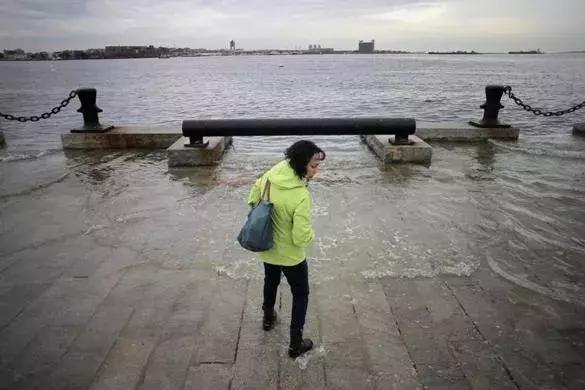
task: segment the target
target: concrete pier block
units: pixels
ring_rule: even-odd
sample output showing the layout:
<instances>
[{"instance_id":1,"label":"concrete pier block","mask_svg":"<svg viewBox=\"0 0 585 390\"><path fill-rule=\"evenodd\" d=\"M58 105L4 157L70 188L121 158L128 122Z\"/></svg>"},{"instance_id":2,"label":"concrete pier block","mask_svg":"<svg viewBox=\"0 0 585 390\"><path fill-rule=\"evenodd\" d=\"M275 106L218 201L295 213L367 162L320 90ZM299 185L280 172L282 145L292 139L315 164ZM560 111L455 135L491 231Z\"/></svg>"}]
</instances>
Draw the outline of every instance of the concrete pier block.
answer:
<instances>
[{"instance_id":1,"label":"concrete pier block","mask_svg":"<svg viewBox=\"0 0 585 390\"><path fill-rule=\"evenodd\" d=\"M0 148L4 148L6 145L6 144L3 132L0 129Z\"/></svg>"},{"instance_id":2,"label":"concrete pier block","mask_svg":"<svg viewBox=\"0 0 585 390\"><path fill-rule=\"evenodd\" d=\"M461 142L482 142L488 139L515 140L519 139L519 128L514 127L506 128L479 128L468 124L452 123L434 123L417 121L416 135L426 141Z\"/></svg>"},{"instance_id":3,"label":"concrete pier block","mask_svg":"<svg viewBox=\"0 0 585 390\"><path fill-rule=\"evenodd\" d=\"M135 148L162 149L167 148L180 138L182 134L179 129L169 128L164 128L153 126L125 126L121 127L117 127L107 132L101 133L65 133L61 134L62 145L64 149L112 149Z\"/></svg>"},{"instance_id":4,"label":"concrete pier block","mask_svg":"<svg viewBox=\"0 0 585 390\"><path fill-rule=\"evenodd\" d=\"M362 139L370 148L385 164L406 163L427 164L431 162L432 154L432 147L424 141L418 137L413 135L409 136L410 145L397 145L393 144L394 136L380 135L366 135L361 137Z\"/></svg>"},{"instance_id":5,"label":"concrete pier block","mask_svg":"<svg viewBox=\"0 0 585 390\"><path fill-rule=\"evenodd\" d=\"M573 130L573 134L576 135L581 135L585 136L585 123L578 123L574 125Z\"/></svg>"},{"instance_id":6,"label":"concrete pier block","mask_svg":"<svg viewBox=\"0 0 585 390\"><path fill-rule=\"evenodd\" d=\"M168 148L168 167L195 166L209 166L218 164L224 152L232 143L232 137L213 137L205 138L204 140L209 142L208 146L204 148L185 147L185 143L188 143L188 138L182 137Z\"/></svg>"}]
</instances>

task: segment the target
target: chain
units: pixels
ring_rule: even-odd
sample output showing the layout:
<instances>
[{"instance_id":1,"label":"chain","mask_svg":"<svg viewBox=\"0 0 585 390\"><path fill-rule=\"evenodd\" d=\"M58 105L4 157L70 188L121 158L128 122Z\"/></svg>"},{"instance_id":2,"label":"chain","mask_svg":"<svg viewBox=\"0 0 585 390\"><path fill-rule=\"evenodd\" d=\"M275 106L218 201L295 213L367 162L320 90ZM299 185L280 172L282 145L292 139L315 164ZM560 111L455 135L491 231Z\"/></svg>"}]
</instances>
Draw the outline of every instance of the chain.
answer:
<instances>
[{"instance_id":1,"label":"chain","mask_svg":"<svg viewBox=\"0 0 585 390\"><path fill-rule=\"evenodd\" d=\"M512 87L507 85L504 89L504 93L510 97L517 105L521 107L525 110L533 113L534 115L548 117L556 116L558 117L570 113L574 112L585 107L585 101L570 108L565 110L554 111L546 112L540 109L534 108L527 104L526 104L512 92Z\"/></svg>"},{"instance_id":2,"label":"chain","mask_svg":"<svg viewBox=\"0 0 585 390\"><path fill-rule=\"evenodd\" d=\"M77 96L77 90L72 90L69 94L69 96L61 101L60 105L53 108L53 109L38 116L35 115L30 117L26 117L22 116L16 117L12 115L8 114L4 114L0 111L0 117L1 117L7 120L17 121L21 122L25 122L29 121L36 122L42 119L48 119L53 115L58 113L65 107L69 104L71 100Z\"/></svg>"}]
</instances>

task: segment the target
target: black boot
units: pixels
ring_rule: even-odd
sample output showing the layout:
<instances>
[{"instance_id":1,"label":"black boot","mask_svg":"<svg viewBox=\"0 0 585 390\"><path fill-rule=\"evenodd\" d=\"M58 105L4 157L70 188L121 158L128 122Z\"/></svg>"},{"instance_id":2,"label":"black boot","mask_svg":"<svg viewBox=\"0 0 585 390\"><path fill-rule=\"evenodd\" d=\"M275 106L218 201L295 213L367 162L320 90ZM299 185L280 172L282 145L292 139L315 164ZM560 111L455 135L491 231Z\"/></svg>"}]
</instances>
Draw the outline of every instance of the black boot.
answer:
<instances>
[{"instance_id":1,"label":"black boot","mask_svg":"<svg viewBox=\"0 0 585 390\"><path fill-rule=\"evenodd\" d=\"M263 307L264 314L263 317L263 321L262 326L264 331L267 331L271 330L275 323L277 318L276 312L275 312L273 307L269 308L267 308Z\"/></svg>"},{"instance_id":2,"label":"black boot","mask_svg":"<svg viewBox=\"0 0 585 390\"><path fill-rule=\"evenodd\" d=\"M289 357L295 358L304 353L312 349L313 347L313 342L309 339L302 339L302 329L290 329L290 340L289 353Z\"/></svg>"}]
</instances>

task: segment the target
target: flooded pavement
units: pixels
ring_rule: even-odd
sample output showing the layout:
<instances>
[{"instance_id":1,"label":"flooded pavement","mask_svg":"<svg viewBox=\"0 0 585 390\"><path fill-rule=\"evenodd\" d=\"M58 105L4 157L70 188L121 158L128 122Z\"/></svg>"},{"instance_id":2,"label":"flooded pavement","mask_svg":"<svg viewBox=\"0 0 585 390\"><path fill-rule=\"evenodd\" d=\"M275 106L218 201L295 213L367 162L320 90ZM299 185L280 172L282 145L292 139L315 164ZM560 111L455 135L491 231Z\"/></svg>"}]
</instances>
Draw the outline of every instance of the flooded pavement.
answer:
<instances>
[{"instance_id":1,"label":"flooded pavement","mask_svg":"<svg viewBox=\"0 0 585 390\"><path fill-rule=\"evenodd\" d=\"M523 153L524 143L434 144L432 166L382 166L356 137L336 137L317 180L309 185L314 198L314 224L317 237L308 255L312 289L307 333L317 341L317 350L296 362L285 357L290 298L284 282L279 302L280 325L267 335L259 328L262 267L257 257L241 249L235 239L247 213L246 196L254 179L282 157L281 151L293 138L267 139L251 148L252 139L237 139L219 167L167 169L165 152L54 152L32 159L2 163L0 254L0 383L7 388L141 388L375 388L574 389L585 386L584 246L585 218L582 163L563 165L564 178L560 181L555 156ZM538 160L538 169L532 169L525 159ZM583 142L560 137L558 143Z\"/></svg>"},{"instance_id":2,"label":"flooded pavement","mask_svg":"<svg viewBox=\"0 0 585 390\"><path fill-rule=\"evenodd\" d=\"M579 304L585 301L584 269L585 247L585 181L580 164L566 164L564 179L557 178L558 166L539 161L538 169L533 169L510 150L519 144L494 142L474 145L434 144L434 163L429 167L405 165L382 168L374 156L354 137L339 137L338 150L331 149L319 177L309 185L314 198L314 221L317 237L310 251L313 282L317 282L359 275L368 279L384 277L429 277L443 274L469 276L482 264L511 282L556 299ZM257 176L281 159L276 140L262 153L256 149L247 153L245 140L238 139L219 167L189 169L167 169L165 152L55 153L36 160L4 164L2 195L6 203L3 210L4 233L12 236L19 228L29 232L21 241L8 239L7 253L44 241L55 234L76 229L91 237L140 250L148 258L165 258L160 266L171 269L195 268L236 278L262 278L261 267L255 255L240 248L235 239L246 215L246 200L250 186ZM58 229L38 229L31 233L26 215L35 216L48 213ZM50 186L50 193L62 189L63 194L48 204L37 198L44 186ZM25 207L19 194L34 196ZM544 161L548 156L534 156Z\"/></svg>"}]
</instances>

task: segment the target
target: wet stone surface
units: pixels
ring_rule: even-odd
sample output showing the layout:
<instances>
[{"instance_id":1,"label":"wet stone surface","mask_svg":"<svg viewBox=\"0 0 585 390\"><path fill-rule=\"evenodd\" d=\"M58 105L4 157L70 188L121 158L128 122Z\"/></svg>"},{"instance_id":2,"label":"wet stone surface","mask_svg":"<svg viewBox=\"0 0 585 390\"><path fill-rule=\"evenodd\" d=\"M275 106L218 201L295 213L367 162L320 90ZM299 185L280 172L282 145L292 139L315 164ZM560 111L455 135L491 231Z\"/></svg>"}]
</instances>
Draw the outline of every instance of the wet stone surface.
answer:
<instances>
[{"instance_id":1,"label":"wet stone surface","mask_svg":"<svg viewBox=\"0 0 585 390\"><path fill-rule=\"evenodd\" d=\"M279 322L272 332L261 331L262 267L255 257L239 248L234 240L246 214L245 200L252 180L280 156L275 154L248 156L237 146L218 167L168 170L164 154L143 152L51 155L51 170L39 159L32 162L4 164L0 209L0 388L21 389L259 389L357 389L577 389L585 384L585 318L581 301L584 279L575 261L581 248L568 242L561 257L569 274L551 272L534 257L521 275L512 260L525 257L519 242L530 242L528 227L548 222L548 215L531 216L489 194L504 187L501 176L480 169L490 151L487 145L459 149L438 148L438 162L431 167L404 167L381 170L365 148L358 151L362 165L349 169L342 158L332 158L317 181L309 185L315 202L314 221L317 237L309 256L311 291L306 335L315 340L315 350L294 361L287 356L290 291L283 280L278 299ZM503 222L516 209L512 228ZM558 222L556 229L577 229ZM27 181L17 175L16 171L27 172ZM484 180L470 180L468 175L480 175ZM575 282L569 289L565 277Z\"/></svg>"}]
</instances>

